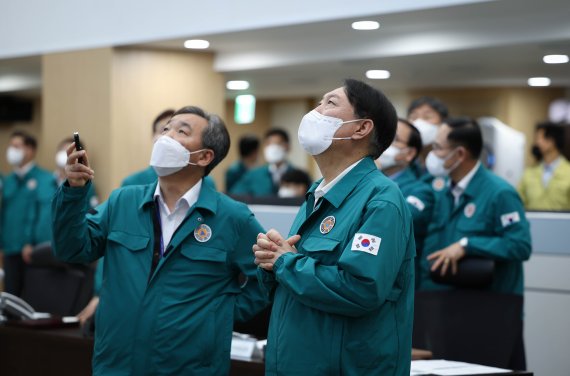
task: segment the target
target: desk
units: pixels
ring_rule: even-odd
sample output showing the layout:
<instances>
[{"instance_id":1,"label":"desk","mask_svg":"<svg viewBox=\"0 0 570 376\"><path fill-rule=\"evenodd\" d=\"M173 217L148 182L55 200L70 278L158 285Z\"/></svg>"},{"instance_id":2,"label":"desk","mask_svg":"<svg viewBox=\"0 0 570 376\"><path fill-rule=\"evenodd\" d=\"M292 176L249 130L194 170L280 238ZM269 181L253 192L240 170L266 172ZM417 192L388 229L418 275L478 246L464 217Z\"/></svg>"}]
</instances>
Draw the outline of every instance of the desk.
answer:
<instances>
[{"instance_id":1,"label":"desk","mask_svg":"<svg viewBox=\"0 0 570 376\"><path fill-rule=\"evenodd\" d=\"M0 375L5 376L84 376L91 375L91 360L93 349L93 340L82 337L80 328L50 329L33 329L5 326L0 325ZM246 375L251 376L264 376L264 365L262 361L244 361L232 360L230 374L234 376Z\"/></svg>"},{"instance_id":2,"label":"desk","mask_svg":"<svg viewBox=\"0 0 570 376\"><path fill-rule=\"evenodd\" d=\"M91 374L91 357L93 349L93 340L83 338L79 328L71 328L43 330L4 326L0 325L0 375L15 376L34 376L38 375L47 376L82 376ZM230 375L237 376L264 376L264 364L261 360L248 361L232 360ZM412 354L413 360L430 359L432 354L428 351L413 349ZM533 376L531 372L514 372L512 373L504 373L496 376L516 375L521 376Z\"/></svg>"}]
</instances>

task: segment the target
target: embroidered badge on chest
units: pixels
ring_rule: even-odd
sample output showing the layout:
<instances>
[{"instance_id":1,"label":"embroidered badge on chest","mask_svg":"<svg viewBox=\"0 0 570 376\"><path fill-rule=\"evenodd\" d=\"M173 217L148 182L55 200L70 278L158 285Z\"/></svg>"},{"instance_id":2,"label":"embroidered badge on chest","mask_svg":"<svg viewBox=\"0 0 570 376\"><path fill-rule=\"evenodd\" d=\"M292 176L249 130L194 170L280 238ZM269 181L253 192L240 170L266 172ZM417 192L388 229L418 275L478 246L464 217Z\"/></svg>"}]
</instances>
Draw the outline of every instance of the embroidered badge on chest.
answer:
<instances>
[{"instance_id":1,"label":"embroidered badge on chest","mask_svg":"<svg viewBox=\"0 0 570 376\"><path fill-rule=\"evenodd\" d=\"M334 216L329 216L322 220L320 227L320 231L322 234L326 234L330 232L334 227L335 225L335 221L336 221Z\"/></svg>"},{"instance_id":2,"label":"embroidered badge on chest","mask_svg":"<svg viewBox=\"0 0 570 376\"><path fill-rule=\"evenodd\" d=\"M31 179L27 181L26 185L28 189L33 191L34 190L37 188L37 180L33 179Z\"/></svg>"},{"instance_id":3,"label":"embroidered badge on chest","mask_svg":"<svg viewBox=\"0 0 570 376\"><path fill-rule=\"evenodd\" d=\"M470 218L475 214L476 209L476 205L474 203L470 203L466 205L464 209L464 213L465 217Z\"/></svg>"},{"instance_id":4,"label":"embroidered badge on chest","mask_svg":"<svg viewBox=\"0 0 570 376\"><path fill-rule=\"evenodd\" d=\"M445 181L443 178L437 177L439 178L435 178L432 183L432 188L436 191L441 191L445 186Z\"/></svg>"},{"instance_id":5,"label":"embroidered badge on chest","mask_svg":"<svg viewBox=\"0 0 570 376\"><path fill-rule=\"evenodd\" d=\"M209 226L205 224L201 224L201 225L197 227L194 231L194 235L195 239L199 242L206 242L210 239L212 235L212 231L210 227Z\"/></svg>"}]
</instances>

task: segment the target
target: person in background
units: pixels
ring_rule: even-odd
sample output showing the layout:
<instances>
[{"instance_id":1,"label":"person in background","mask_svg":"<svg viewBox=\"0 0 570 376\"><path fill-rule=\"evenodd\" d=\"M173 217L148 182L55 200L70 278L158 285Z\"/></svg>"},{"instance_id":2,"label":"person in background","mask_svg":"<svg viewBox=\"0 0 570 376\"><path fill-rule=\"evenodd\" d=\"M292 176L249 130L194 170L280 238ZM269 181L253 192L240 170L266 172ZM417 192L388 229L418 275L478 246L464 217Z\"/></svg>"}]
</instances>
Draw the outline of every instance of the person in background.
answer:
<instances>
[{"instance_id":1,"label":"person in background","mask_svg":"<svg viewBox=\"0 0 570 376\"><path fill-rule=\"evenodd\" d=\"M264 141L264 156L267 163L266 165L250 170L242 179L233 186L229 193L233 195L266 196L276 196L278 192L281 179L284 174L293 167L287 160L287 156L290 147L289 136L287 132L282 129L275 128L270 130L265 134Z\"/></svg>"},{"instance_id":2,"label":"person in background","mask_svg":"<svg viewBox=\"0 0 570 376\"><path fill-rule=\"evenodd\" d=\"M430 186L419 178L414 170L413 165L422 148L422 143L419 131L409 122L403 119L399 119L394 140L390 146L377 160L377 166L381 169L384 174L397 183L405 198L413 217L414 229L414 234L416 246L416 275L419 271L419 261L421 258L424 240L427 235L427 230L433 213L434 201L435 201L434 194Z\"/></svg>"},{"instance_id":3,"label":"person in background","mask_svg":"<svg viewBox=\"0 0 570 376\"><path fill-rule=\"evenodd\" d=\"M536 166L527 168L524 173L519 185L518 190L525 206L527 210L570 211L570 164L561 152L564 148L564 134L562 126L552 123L542 123L537 126L535 133L535 145L540 159L537 158L540 163Z\"/></svg>"},{"instance_id":4,"label":"person in background","mask_svg":"<svg viewBox=\"0 0 570 376\"><path fill-rule=\"evenodd\" d=\"M53 174L58 186L64 183L66 177L65 172L65 168L67 161L67 155L66 151L70 144L71 144L75 141L71 136L62 140L58 145L55 157L56 169ZM95 208L99 204L99 200L97 196L95 190L95 186L93 182L90 186L89 197L89 208ZM83 147L86 148L84 140L81 141Z\"/></svg>"},{"instance_id":5,"label":"person in background","mask_svg":"<svg viewBox=\"0 0 570 376\"><path fill-rule=\"evenodd\" d=\"M447 122L439 128L433 147L426 160L427 169L433 176L448 177L448 184L443 186L437 191L433 218L428 228L428 234L425 240L420 275L419 290L440 290L456 288L450 285L439 284L431 279L430 272L437 272L443 275L457 272L458 262L466 256L475 256L495 260L495 265L492 283L487 289L498 293L523 295L524 288L523 262L529 259L531 252L531 236L522 201L514 188L508 183L485 168L479 160L483 145L482 133L477 122L469 118L447 119ZM521 334L509 368L525 370L526 364L522 339L522 317L520 318Z\"/></svg>"},{"instance_id":6,"label":"person in background","mask_svg":"<svg viewBox=\"0 0 570 376\"><path fill-rule=\"evenodd\" d=\"M274 296L266 354L266 375L383 375L410 376L414 286L414 264L415 248L411 213L397 185L377 170L374 162L393 140L396 128L397 116L393 105L381 92L360 81L348 79L343 86L325 94L319 106L302 118L299 128L299 140L304 149L314 157L323 177L310 188L293 224L287 240L274 230L259 235L254 250L259 267L258 274L268 296Z\"/></svg>"},{"instance_id":7,"label":"person in background","mask_svg":"<svg viewBox=\"0 0 570 376\"><path fill-rule=\"evenodd\" d=\"M129 176L124 179L121 185L122 187L132 185L144 185L152 183L156 181L158 177L156 173L150 166ZM152 135L153 143L159 138L161 134L164 127L173 115L175 111L172 109L167 109L160 113L155 119L152 124Z\"/></svg>"},{"instance_id":8,"label":"person in background","mask_svg":"<svg viewBox=\"0 0 570 376\"><path fill-rule=\"evenodd\" d=\"M226 191L229 192L234 185L250 170L256 166L258 161L259 149L260 142L258 137L252 134L241 136L239 143L239 160L234 162L228 169L225 176L226 182Z\"/></svg>"},{"instance_id":9,"label":"person in background","mask_svg":"<svg viewBox=\"0 0 570 376\"><path fill-rule=\"evenodd\" d=\"M412 101L408 109L408 119L420 132L423 148L418 156L416 168L419 175L429 183L431 183L431 178L425 169L425 159L427 155L431 150L431 147L435 140L438 129L449 115L448 107L441 101L435 98L425 96L416 99Z\"/></svg>"},{"instance_id":10,"label":"person in background","mask_svg":"<svg viewBox=\"0 0 570 376\"><path fill-rule=\"evenodd\" d=\"M0 247L3 251L3 263L5 271L5 291L12 294L19 296L22 292L25 269L25 264L31 261L33 246L51 240L51 224L50 203L56 188L56 183L51 173L41 168L34 163L37 150L37 140L26 132L17 131L10 136L9 145L6 151L7 162L13 167L13 172L5 178L3 183L1 217L0 222L2 226L0 230L1 243Z\"/></svg>"},{"instance_id":11,"label":"person in background","mask_svg":"<svg viewBox=\"0 0 570 376\"><path fill-rule=\"evenodd\" d=\"M227 154L230 144L229 134L221 118L206 113L198 107L188 106L175 112L154 144L150 162L159 177L154 184L129 186L118 189L90 215L86 209L87 194L93 175L86 151L75 151L72 144L67 151L66 182L59 188L53 200L54 248L57 257L66 262L92 262L104 256L103 276L96 322L93 375L197 375L225 375L229 373L231 340L234 321L246 321L267 306L268 302L261 292L251 247L262 228L245 204L239 203L218 192L209 184L203 184L204 178ZM78 158L83 158L85 164L78 163ZM239 281L242 273L246 282Z\"/></svg>"},{"instance_id":12,"label":"person in background","mask_svg":"<svg viewBox=\"0 0 570 376\"><path fill-rule=\"evenodd\" d=\"M278 197L285 198L304 197L312 183L312 181L308 174L302 170L298 169L291 169L284 174L281 179L280 187L278 193Z\"/></svg>"}]
</instances>

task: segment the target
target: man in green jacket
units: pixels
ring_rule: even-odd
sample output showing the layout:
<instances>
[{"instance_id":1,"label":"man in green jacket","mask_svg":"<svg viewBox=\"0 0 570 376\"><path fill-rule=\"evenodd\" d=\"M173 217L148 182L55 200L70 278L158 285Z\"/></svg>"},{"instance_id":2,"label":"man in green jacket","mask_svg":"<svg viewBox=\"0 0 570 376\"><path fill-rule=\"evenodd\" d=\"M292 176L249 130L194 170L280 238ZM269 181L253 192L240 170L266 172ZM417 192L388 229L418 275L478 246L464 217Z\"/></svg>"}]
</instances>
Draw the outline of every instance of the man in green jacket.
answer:
<instances>
[{"instance_id":1,"label":"man in green jacket","mask_svg":"<svg viewBox=\"0 0 570 376\"><path fill-rule=\"evenodd\" d=\"M282 176L294 167L287 161L287 156L290 146L288 133L282 129L275 128L270 130L265 134L264 141L264 156L267 164L249 171L228 191L234 195L261 196L277 196Z\"/></svg>"},{"instance_id":2,"label":"man in green jacket","mask_svg":"<svg viewBox=\"0 0 570 376\"><path fill-rule=\"evenodd\" d=\"M421 258L424 240L427 235L427 230L432 217L434 202L434 194L431 187L428 184L421 180L414 170L413 166L417 157L422 149L422 143L419 131L409 122L403 119L399 119L395 138L389 148L378 158L376 162L384 173L384 174L397 183L405 198L413 217L414 227L414 234L416 246L416 275L419 271L419 262Z\"/></svg>"},{"instance_id":3,"label":"man in green jacket","mask_svg":"<svg viewBox=\"0 0 570 376\"><path fill-rule=\"evenodd\" d=\"M239 160L235 161L226 171L225 176L226 192L229 192L236 183L247 174L246 173L257 165L259 150L259 146L260 142L258 137L253 134L246 134L240 138L238 145L239 155Z\"/></svg>"},{"instance_id":4,"label":"man in green jacket","mask_svg":"<svg viewBox=\"0 0 570 376\"><path fill-rule=\"evenodd\" d=\"M4 179L2 192L1 225L1 248L4 253L3 263L5 271L5 291L19 296L22 291L26 263L30 262L33 246L51 240L51 200L56 189L56 182L51 173L37 166L34 161L37 149L37 142L34 137L24 132L17 131L11 135L6 155L9 163L13 168L13 172Z\"/></svg>"},{"instance_id":5,"label":"man in green jacket","mask_svg":"<svg viewBox=\"0 0 570 376\"><path fill-rule=\"evenodd\" d=\"M104 266L99 308L96 315L93 375L228 375L230 363L229 353L234 320L245 321L268 305L256 280L256 270L251 248L262 228L247 207L217 192L211 185L203 184L203 179L227 154L230 142L223 120L196 107L184 107L174 114L153 146L151 164L159 176L158 183L125 187L113 192L108 201L99 206L96 214L86 214L87 191L94 172L89 168L85 151L75 152L72 145L68 150L67 181L57 192L53 205L55 253L58 257L67 262L91 262L104 256ZM86 166L76 162L79 157L85 158ZM247 282L240 284L239 275L244 274Z\"/></svg>"},{"instance_id":6,"label":"man in green jacket","mask_svg":"<svg viewBox=\"0 0 570 376\"><path fill-rule=\"evenodd\" d=\"M535 142L542 158L541 164L526 169L518 187L519 192L526 208L530 210L570 211L570 164L566 158L561 154L564 147L564 137L563 126L551 123L543 123L538 125L535 133L536 137Z\"/></svg>"},{"instance_id":7,"label":"man in green jacket","mask_svg":"<svg viewBox=\"0 0 570 376\"><path fill-rule=\"evenodd\" d=\"M391 144L395 133L397 117L393 106L381 92L359 81L346 79L344 86L327 93L317 108L304 116L299 128L299 141L306 151L313 155L324 177L311 187L290 231L290 236L286 241L275 229L260 235L254 249L262 283L267 293L274 298L266 354L266 375L409 375L410 369L413 304L415 247L411 212L397 185L381 173L373 162Z\"/></svg>"},{"instance_id":8,"label":"man in green jacket","mask_svg":"<svg viewBox=\"0 0 570 376\"><path fill-rule=\"evenodd\" d=\"M528 260L531 253L531 240L529 226L521 199L514 188L505 181L486 169L478 160L483 147L482 135L478 124L470 118L449 119L439 130L432 150L426 160L426 166L432 175L440 177L449 176L447 185L442 185L436 193L436 204L432 221L424 245L424 256L421 261L419 290L433 290L454 289L451 285L438 284L430 278L430 272L438 272L443 275L447 273L456 273L458 262L466 256L476 256L495 260L495 267L492 284L486 289L493 292L522 295L524 290L523 261ZM522 316L519 324L521 333L509 368L525 369L524 348L522 341Z\"/></svg>"}]
</instances>

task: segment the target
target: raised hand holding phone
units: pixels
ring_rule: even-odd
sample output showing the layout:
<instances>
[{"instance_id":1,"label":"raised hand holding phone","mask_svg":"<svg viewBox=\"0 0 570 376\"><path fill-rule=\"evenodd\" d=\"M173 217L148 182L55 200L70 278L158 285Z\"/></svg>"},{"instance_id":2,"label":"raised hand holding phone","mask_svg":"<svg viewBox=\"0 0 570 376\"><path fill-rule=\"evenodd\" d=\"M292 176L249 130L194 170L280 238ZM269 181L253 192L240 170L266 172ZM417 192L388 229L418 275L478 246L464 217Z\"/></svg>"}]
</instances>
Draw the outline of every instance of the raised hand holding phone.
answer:
<instances>
[{"instance_id":1,"label":"raised hand holding phone","mask_svg":"<svg viewBox=\"0 0 570 376\"><path fill-rule=\"evenodd\" d=\"M89 163L87 155L80 142L78 132L74 132L74 143L69 146L66 151L68 157L65 169L67 180L70 186L75 187L81 187L94 177L94 171L89 167Z\"/></svg>"}]
</instances>

